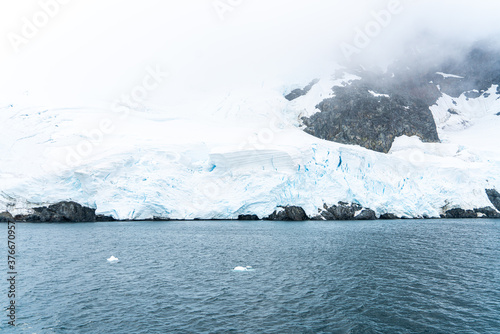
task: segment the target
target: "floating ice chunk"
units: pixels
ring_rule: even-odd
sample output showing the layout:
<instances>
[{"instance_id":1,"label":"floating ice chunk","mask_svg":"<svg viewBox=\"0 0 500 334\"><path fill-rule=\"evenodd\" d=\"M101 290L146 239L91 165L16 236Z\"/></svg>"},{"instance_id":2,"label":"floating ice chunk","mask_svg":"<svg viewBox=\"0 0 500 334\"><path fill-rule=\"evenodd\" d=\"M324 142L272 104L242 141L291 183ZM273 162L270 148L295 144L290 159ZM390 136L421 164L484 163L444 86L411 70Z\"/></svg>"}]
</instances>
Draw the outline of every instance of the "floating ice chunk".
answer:
<instances>
[{"instance_id":1,"label":"floating ice chunk","mask_svg":"<svg viewBox=\"0 0 500 334\"><path fill-rule=\"evenodd\" d=\"M464 77L456 75L444 73L442 72L436 72L436 74L440 75L444 78L456 78L463 79Z\"/></svg>"},{"instance_id":2,"label":"floating ice chunk","mask_svg":"<svg viewBox=\"0 0 500 334\"><path fill-rule=\"evenodd\" d=\"M250 266L237 266L232 270L237 271L249 271L254 269Z\"/></svg>"},{"instance_id":3,"label":"floating ice chunk","mask_svg":"<svg viewBox=\"0 0 500 334\"><path fill-rule=\"evenodd\" d=\"M113 256L112 256L106 260L111 263L118 262L119 260L119 259Z\"/></svg>"}]
</instances>

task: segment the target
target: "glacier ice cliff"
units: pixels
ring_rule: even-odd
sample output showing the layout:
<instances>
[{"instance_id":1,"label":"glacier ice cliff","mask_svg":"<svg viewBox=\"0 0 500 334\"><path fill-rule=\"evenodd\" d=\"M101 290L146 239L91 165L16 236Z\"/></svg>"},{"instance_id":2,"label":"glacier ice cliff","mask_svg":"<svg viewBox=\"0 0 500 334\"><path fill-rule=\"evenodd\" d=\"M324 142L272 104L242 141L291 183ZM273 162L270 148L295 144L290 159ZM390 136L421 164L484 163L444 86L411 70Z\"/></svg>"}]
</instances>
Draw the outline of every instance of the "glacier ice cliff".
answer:
<instances>
[{"instance_id":1,"label":"glacier ice cliff","mask_svg":"<svg viewBox=\"0 0 500 334\"><path fill-rule=\"evenodd\" d=\"M233 219L256 216L263 218L286 207L301 207L307 217L322 219L336 212L333 208L344 202L367 210L352 213L366 217L435 217L475 213L488 214L489 208L498 214L499 207L491 191L500 191L500 96L499 83L493 75L481 80L455 66L443 69L417 78L426 82L424 91L417 85L409 90L399 85L402 101L400 111L404 113L405 96L420 93L420 100L428 104L421 110L426 122L406 122L404 116L399 124L407 130L391 132L382 126L369 138L361 138L365 124L360 118L335 141L321 139L304 132L303 117L310 119L325 111L320 102L335 97L340 91L331 87L362 90L362 96L370 100L370 105L391 103L395 89L359 85L367 73L346 70L340 74L319 78L288 100L285 88L256 87L253 91L236 89L213 101L194 103L171 110L151 109L145 112L133 110L121 114L109 106L70 108L41 107L20 103L1 107L0 112L0 212L7 211L14 215L34 213L34 209L65 201L73 201L116 219ZM364 144L379 141L378 145Z\"/></svg>"}]
</instances>

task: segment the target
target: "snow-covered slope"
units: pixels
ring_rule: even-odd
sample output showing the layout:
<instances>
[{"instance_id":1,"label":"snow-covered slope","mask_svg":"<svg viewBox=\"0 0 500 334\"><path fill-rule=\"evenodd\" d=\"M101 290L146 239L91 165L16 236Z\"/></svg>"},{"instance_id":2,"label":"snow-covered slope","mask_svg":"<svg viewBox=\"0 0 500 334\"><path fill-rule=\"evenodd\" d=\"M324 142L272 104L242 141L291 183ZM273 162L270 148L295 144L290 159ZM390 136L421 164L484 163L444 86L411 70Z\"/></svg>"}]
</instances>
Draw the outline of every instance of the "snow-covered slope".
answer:
<instances>
[{"instance_id":1,"label":"snow-covered slope","mask_svg":"<svg viewBox=\"0 0 500 334\"><path fill-rule=\"evenodd\" d=\"M352 145L344 145L319 139L302 132L299 117L314 114L316 104L332 92L327 89L357 77L351 76L342 80L322 79L307 94L292 101L283 98L283 89L260 88L253 91L234 91L212 100L181 106L175 109L119 112L110 107L96 108L56 109L18 105L3 107L0 111L0 153L0 211L7 210L14 214L25 213L32 207L64 200L72 200L97 209L97 213L108 214L120 219L141 219L155 216L183 219L202 218L235 218L240 214L255 214L261 217L268 216L279 205L295 205L303 207L308 215L313 217L324 204L332 205L339 201L354 202L373 209L378 215L389 212L406 217L439 216L444 210L456 207L467 209L492 206L484 190L488 188L500 189L500 151L499 147L500 100L495 87L474 100L462 96L456 100L444 94L431 109L443 143L423 143L416 137L398 137L387 155Z\"/></svg>"}]
</instances>

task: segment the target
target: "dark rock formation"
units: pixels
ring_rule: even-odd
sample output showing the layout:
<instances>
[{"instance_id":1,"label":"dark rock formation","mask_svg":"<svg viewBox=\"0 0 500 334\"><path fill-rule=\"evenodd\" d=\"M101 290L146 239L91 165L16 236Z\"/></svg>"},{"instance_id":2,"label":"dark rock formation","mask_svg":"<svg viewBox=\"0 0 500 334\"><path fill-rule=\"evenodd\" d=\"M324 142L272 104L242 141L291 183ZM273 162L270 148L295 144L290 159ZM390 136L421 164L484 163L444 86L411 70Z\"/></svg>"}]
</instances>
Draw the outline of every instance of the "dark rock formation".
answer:
<instances>
[{"instance_id":1,"label":"dark rock formation","mask_svg":"<svg viewBox=\"0 0 500 334\"><path fill-rule=\"evenodd\" d=\"M285 96L286 99L290 101L295 99L308 93L313 86L318 82L319 82L319 79L314 79L306 86L302 89L296 89L291 92Z\"/></svg>"},{"instance_id":2,"label":"dark rock formation","mask_svg":"<svg viewBox=\"0 0 500 334\"><path fill-rule=\"evenodd\" d=\"M0 215L0 222L14 222L14 217L8 212L1 212Z\"/></svg>"},{"instance_id":3,"label":"dark rock formation","mask_svg":"<svg viewBox=\"0 0 500 334\"><path fill-rule=\"evenodd\" d=\"M400 219L397 216L392 213L385 213L383 214L378 218L383 220L387 220Z\"/></svg>"},{"instance_id":4,"label":"dark rock formation","mask_svg":"<svg viewBox=\"0 0 500 334\"><path fill-rule=\"evenodd\" d=\"M439 62L428 59L422 60L418 52L389 66L386 72L355 69L347 71L362 78L332 89L335 95L319 103L317 107L321 112L302 119L307 133L320 138L341 143L359 145L369 149L381 152L388 152L395 137L403 135L418 136L423 142L439 142L436 126L430 108L444 93L456 98L463 94L469 99L488 95L487 90L494 84L499 85L496 93L500 94L500 52L485 44L478 44L473 46L465 56ZM450 109L450 114L460 114L458 110Z\"/></svg>"},{"instance_id":5,"label":"dark rock formation","mask_svg":"<svg viewBox=\"0 0 500 334\"><path fill-rule=\"evenodd\" d=\"M355 203L338 202L338 205L333 205L329 208L325 203L322 209L318 215L314 217L314 220L373 220L377 219L376 215L374 211L368 208L364 208L360 205ZM356 215L357 211L359 213Z\"/></svg>"},{"instance_id":6,"label":"dark rock formation","mask_svg":"<svg viewBox=\"0 0 500 334\"><path fill-rule=\"evenodd\" d=\"M16 220L19 220L29 222L96 222L95 210L70 201L64 201L45 207L38 207L33 209L34 211L32 214L16 216Z\"/></svg>"},{"instance_id":7,"label":"dark rock formation","mask_svg":"<svg viewBox=\"0 0 500 334\"><path fill-rule=\"evenodd\" d=\"M486 189L486 193L490 201L494 206L496 209L500 211L500 193L494 189Z\"/></svg>"},{"instance_id":8,"label":"dark rock formation","mask_svg":"<svg viewBox=\"0 0 500 334\"><path fill-rule=\"evenodd\" d=\"M103 222L116 221L112 216L102 215L103 214L99 214L95 216L95 221L99 222Z\"/></svg>"},{"instance_id":9,"label":"dark rock formation","mask_svg":"<svg viewBox=\"0 0 500 334\"><path fill-rule=\"evenodd\" d=\"M354 214L355 216L356 211L360 211L363 208L359 204L351 203L351 205L347 205L349 204L344 202L339 202L338 205L333 205L332 207L326 208L327 212L328 212L332 215L334 220L349 220L354 219Z\"/></svg>"},{"instance_id":10,"label":"dark rock formation","mask_svg":"<svg viewBox=\"0 0 500 334\"><path fill-rule=\"evenodd\" d=\"M440 217L445 218L500 218L500 213L494 209L490 207L485 207L483 208L478 208L471 210L465 210L461 208L456 208L448 210Z\"/></svg>"},{"instance_id":11,"label":"dark rock formation","mask_svg":"<svg viewBox=\"0 0 500 334\"><path fill-rule=\"evenodd\" d=\"M134 219L134 221L171 221L171 219L167 217L155 216L152 217L144 219ZM105 217L113 219L111 220L101 220L104 221L115 221L115 219L111 217L107 216L103 216ZM100 221L97 219L97 215L96 217L96 221Z\"/></svg>"},{"instance_id":12,"label":"dark rock formation","mask_svg":"<svg viewBox=\"0 0 500 334\"><path fill-rule=\"evenodd\" d=\"M239 215L237 219L240 220L259 220L259 217L258 216L253 214L248 214L250 215Z\"/></svg>"},{"instance_id":13,"label":"dark rock formation","mask_svg":"<svg viewBox=\"0 0 500 334\"><path fill-rule=\"evenodd\" d=\"M369 209L363 209L359 214L354 217L354 220L375 220L377 219L376 214L373 210Z\"/></svg>"},{"instance_id":14,"label":"dark rock formation","mask_svg":"<svg viewBox=\"0 0 500 334\"><path fill-rule=\"evenodd\" d=\"M500 58L497 50L491 47L489 43L476 43L464 57L449 60L442 66L441 71L447 73L460 76L462 78L450 78L436 77L434 80L435 83L440 85L441 91L453 97L457 97L466 92L466 97L474 98L480 95L485 91L489 89L492 85L500 83Z\"/></svg>"},{"instance_id":15,"label":"dark rock formation","mask_svg":"<svg viewBox=\"0 0 500 334\"><path fill-rule=\"evenodd\" d=\"M466 210L459 208L455 208L453 209L447 210L445 213L445 218L477 218L477 213L473 210Z\"/></svg>"},{"instance_id":16,"label":"dark rock formation","mask_svg":"<svg viewBox=\"0 0 500 334\"><path fill-rule=\"evenodd\" d=\"M478 217L480 217L483 215L484 218L500 218L500 213L498 212L494 209L490 207L486 207L482 208L474 209L474 210L477 214Z\"/></svg>"},{"instance_id":17,"label":"dark rock formation","mask_svg":"<svg viewBox=\"0 0 500 334\"><path fill-rule=\"evenodd\" d=\"M317 108L322 111L308 118L304 117L303 122L306 126L305 131L312 135L323 139L341 143L359 145L372 150L387 153L390 149L395 137L403 135L420 137L425 142L439 142L436 126L431 112L428 105L418 99L403 96L395 92L390 92L390 97L372 95L369 91L388 93L356 81L349 86L332 88L336 96L324 100L318 104Z\"/></svg>"},{"instance_id":18,"label":"dark rock formation","mask_svg":"<svg viewBox=\"0 0 500 334\"><path fill-rule=\"evenodd\" d=\"M309 218L301 207L293 206L288 206L284 207L281 207L284 209L275 211L269 216L268 215L267 220L286 221L300 221L309 220Z\"/></svg>"},{"instance_id":19,"label":"dark rock formation","mask_svg":"<svg viewBox=\"0 0 500 334\"><path fill-rule=\"evenodd\" d=\"M327 209L328 212L332 214L335 218L337 220L349 220L354 219L356 212L362 210L363 208L361 205L354 203L349 204L344 202L339 202L338 205L333 205L332 207L328 208Z\"/></svg>"}]
</instances>

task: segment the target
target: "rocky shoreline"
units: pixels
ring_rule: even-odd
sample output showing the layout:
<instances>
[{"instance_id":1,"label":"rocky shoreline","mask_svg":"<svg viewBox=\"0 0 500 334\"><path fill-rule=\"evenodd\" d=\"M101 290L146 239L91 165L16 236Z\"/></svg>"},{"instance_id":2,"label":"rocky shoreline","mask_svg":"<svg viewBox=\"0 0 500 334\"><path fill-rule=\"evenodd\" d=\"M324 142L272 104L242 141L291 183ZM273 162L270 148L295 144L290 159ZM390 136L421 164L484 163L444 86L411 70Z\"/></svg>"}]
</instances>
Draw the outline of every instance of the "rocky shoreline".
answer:
<instances>
[{"instance_id":1,"label":"rocky shoreline","mask_svg":"<svg viewBox=\"0 0 500 334\"><path fill-rule=\"evenodd\" d=\"M500 193L494 189L486 189L485 191L493 207L476 208L472 210L467 210L460 208L452 208L445 211L438 217L430 217L424 216L420 217L400 217L392 213L385 213L377 217L375 211L355 203L339 202L335 205L328 206L326 203L319 209L317 214L313 216L308 216L302 207L296 206L280 206L272 213L266 217L259 217L254 214L239 215L236 219L212 219L215 220L248 220L290 221L325 220L331 221L360 220L381 220L404 219L438 219L447 218L452 219L469 218L500 218ZM71 201L64 201L44 207L39 207L33 208L32 212L28 214L12 216L9 212L0 212L0 222L26 222L41 223L48 222L52 223L63 222L95 222L118 221L129 221L127 220L117 220L110 216L95 214L96 210ZM142 219L139 221L188 221L181 219L173 219L155 216L147 219ZM197 218L192 220L202 220Z\"/></svg>"},{"instance_id":2,"label":"rocky shoreline","mask_svg":"<svg viewBox=\"0 0 500 334\"><path fill-rule=\"evenodd\" d=\"M0 222L80 222L112 221L116 221L112 216L98 215L95 214L95 209L83 206L78 203L70 201L63 201L47 206L49 207L39 207L33 208L33 212L28 214L12 216L9 212L4 212L0 213Z\"/></svg>"}]
</instances>

